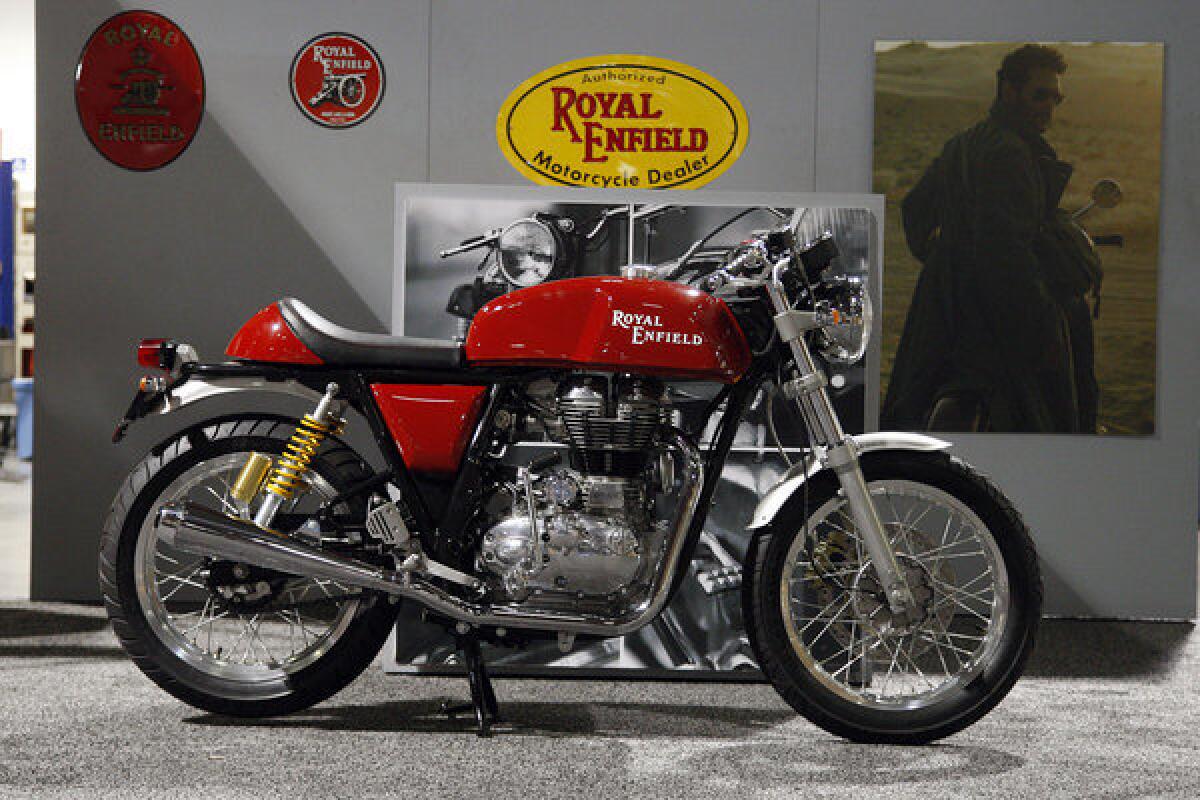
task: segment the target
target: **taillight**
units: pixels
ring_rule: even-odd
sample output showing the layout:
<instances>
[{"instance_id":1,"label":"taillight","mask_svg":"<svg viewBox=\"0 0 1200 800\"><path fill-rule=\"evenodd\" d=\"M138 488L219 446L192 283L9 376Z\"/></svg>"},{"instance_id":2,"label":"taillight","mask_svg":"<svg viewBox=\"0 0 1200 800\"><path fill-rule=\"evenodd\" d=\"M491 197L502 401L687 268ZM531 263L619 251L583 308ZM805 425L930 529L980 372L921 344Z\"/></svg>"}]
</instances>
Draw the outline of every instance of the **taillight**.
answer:
<instances>
[{"instance_id":1,"label":"taillight","mask_svg":"<svg viewBox=\"0 0 1200 800\"><path fill-rule=\"evenodd\" d=\"M174 343L162 338L142 339L137 348L137 361L140 366L150 369L156 369L169 372L173 366L174 356Z\"/></svg>"},{"instance_id":2,"label":"taillight","mask_svg":"<svg viewBox=\"0 0 1200 800\"><path fill-rule=\"evenodd\" d=\"M197 362L199 357L194 348L189 344L167 339L156 338L141 340L137 348L137 358L138 364L145 368L159 370L172 374L182 370L187 364Z\"/></svg>"}]
</instances>

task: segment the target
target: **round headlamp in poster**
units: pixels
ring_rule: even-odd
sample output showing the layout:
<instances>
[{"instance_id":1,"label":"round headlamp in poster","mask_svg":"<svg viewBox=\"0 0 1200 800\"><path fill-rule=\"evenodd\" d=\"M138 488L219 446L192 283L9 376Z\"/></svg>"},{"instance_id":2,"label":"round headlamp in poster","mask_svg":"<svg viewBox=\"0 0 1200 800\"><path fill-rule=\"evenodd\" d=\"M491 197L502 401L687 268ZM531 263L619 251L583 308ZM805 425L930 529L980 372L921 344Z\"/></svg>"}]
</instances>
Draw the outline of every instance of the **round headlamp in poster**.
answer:
<instances>
[{"instance_id":1,"label":"round headlamp in poster","mask_svg":"<svg viewBox=\"0 0 1200 800\"><path fill-rule=\"evenodd\" d=\"M635 55L605 55L573 60L543 71L519 85L501 106L497 120L497 138L503 154L518 171L538 184L611 188L687 189L707 184L731 166L743 152L748 138L748 118L738 98L717 79L691 66L660 58Z\"/></svg>"},{"instance_id":2,"label":"round headlamp in poster","mask_svg":"<svg viewBox=\"0 0 1200 800\"><path fill-rule=\"evenodd\" d=\"M131 170L153 170L170 163L187 148L197 131L203 112L205 93L203 72L195 47L179 27L165 16L149 11L129 11L112 16L97 28L83 48L76 70L75 93L78 114L85 133L99 152L112 163Z\"/></svg>"},{"instance_id":3,"label":"round headlamp in poster","mask_svg":"<svg viewBox=\"0 0 1200 800\"><path fill-rule=\"evenodd\" d=\"M313 38L302 47L293 60L290 75L290 87L295 104L307 118L320 125L332 128L348 128L364 121L381 103L385 86L385 76L382 63L376 52L362 39L346 33L326 33Z\"/></svg>"}]
</instances>

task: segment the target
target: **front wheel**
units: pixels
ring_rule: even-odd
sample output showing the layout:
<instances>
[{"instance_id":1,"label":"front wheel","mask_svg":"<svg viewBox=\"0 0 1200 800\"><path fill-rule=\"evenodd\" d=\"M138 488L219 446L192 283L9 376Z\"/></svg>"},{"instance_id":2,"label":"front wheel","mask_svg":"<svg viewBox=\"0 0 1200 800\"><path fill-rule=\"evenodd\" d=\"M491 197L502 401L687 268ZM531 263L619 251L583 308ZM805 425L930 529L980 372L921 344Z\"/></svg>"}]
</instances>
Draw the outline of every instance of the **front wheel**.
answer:
<instances>
[{"instance_id":1,"label":"front wheel","mask_svg":"<svg viewBox=\"0 0 1200 800\"><path fill-rule=\"evenodd\" d=\"M986 479L959 460L942 453L883 452L863 455L860 466L917 607L915 614L901 619L891 612L837 480L826 471L791 498L765 532L754 539L747 557L748 579L743 586L748 632L761 667L785 700L809 720L832 733L860 742L915 744L931 741L960 731L990 711L1015 684L1030 653L1041 608L1042 588L1035 550L1026 527L1007 499Z\"/></svg>"}]
</instances>

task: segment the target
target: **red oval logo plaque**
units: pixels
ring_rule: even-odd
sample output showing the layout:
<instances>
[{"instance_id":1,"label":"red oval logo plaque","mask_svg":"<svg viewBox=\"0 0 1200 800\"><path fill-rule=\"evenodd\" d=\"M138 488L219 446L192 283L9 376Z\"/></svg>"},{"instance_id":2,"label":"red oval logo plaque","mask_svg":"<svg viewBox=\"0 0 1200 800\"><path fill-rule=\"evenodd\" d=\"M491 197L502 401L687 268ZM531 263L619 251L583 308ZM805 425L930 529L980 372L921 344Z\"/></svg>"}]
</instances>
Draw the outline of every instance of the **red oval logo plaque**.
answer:
<instances>
[{"instance_id":1,"label":"red oval logo plaque","mask_svg":"<svg viewBox=\"0 0 1200 800\"><path fill-rule=\"evenodd\" d=\"M141 171L161 168L175 159L188 147L196 133L203 114L205 94L203 72L195 47L179 27L164 16L147 10L118 13L101 24L87 41L76 68L75 91L77 110L86 135L102 156L120 167Z\"/></svg>"},{"instance_id":2,"label":"red oval logo plaque","mask_svg":"<svg viewBox=\"0 0 1200 800\"><path fill-rule=\"evenodd\" d=\"M382 63L375 51L362 39L346 33L326 33L313 38L302 47L293 60L290 75L290 86L294 102L304 115L317 124L332 128L346 128L359 124L372 114L381 102L385 86L385 76Z\"/></svg>"}]
</instances>

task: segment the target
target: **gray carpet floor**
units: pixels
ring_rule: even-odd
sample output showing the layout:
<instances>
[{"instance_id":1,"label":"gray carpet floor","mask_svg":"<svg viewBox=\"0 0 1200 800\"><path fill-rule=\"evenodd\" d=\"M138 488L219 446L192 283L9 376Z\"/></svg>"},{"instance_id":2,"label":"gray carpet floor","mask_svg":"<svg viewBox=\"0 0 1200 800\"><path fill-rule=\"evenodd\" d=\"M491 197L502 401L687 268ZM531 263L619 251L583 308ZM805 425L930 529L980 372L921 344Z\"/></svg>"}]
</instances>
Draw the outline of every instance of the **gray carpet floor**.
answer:
<instances>
[{"instance_id":1,"label":"gray carpet floor","mask_svg":"<svg viewBox=\"0 0 1200 800\"><path fill-rule=\"evenodd\" d=\"M448 721L436 712L440 700L467 696L462 679L395 677L372 668L343 693L304 714L266 721L234 721L197 712L158 690L125 658L98 607L3 602L0 606L0 797L164 798L169 797L357 797L635 798L968 797L1200 798L1200 634L1189 624L1046 621L1031 670L999 708L972 728L937 745L905 748L854 745L837 740L792 714L768 685L499 680L496 691L512 729L491 739L477 739L466 720Z\"/></svg>"}]
</instances>

